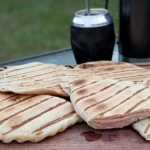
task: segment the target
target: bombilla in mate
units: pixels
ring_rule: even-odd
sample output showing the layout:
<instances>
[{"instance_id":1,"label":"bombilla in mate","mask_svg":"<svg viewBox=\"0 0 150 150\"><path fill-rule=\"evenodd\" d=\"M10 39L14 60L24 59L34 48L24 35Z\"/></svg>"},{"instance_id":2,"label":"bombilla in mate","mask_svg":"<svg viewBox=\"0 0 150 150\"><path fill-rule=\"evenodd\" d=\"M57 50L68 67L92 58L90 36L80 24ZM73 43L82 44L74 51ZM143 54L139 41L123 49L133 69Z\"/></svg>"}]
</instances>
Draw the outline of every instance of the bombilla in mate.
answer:
<instances>
[{"instance_id":1,"label":"bombilla in mate","mask_svg":"<svg viewBox=\"0 0 150 150\"><path fill-rule=\"evenodd\" d=\"M86 0L87 13L87 15L90 15L90 5L89 0Z\"/></svg>"}]
</instances>

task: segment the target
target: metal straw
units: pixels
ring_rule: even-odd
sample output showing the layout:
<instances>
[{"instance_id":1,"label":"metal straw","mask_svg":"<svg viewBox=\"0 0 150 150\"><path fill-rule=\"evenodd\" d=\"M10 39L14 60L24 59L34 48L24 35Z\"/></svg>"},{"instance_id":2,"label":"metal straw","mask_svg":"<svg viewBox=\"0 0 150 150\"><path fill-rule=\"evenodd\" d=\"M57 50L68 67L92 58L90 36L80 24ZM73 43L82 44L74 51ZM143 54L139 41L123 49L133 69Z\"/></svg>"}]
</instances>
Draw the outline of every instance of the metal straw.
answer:
<instances>
[{"instance_id":1,"label":"metal straw","mask_svg":"<svg viewBox=\"0 0 150 150\"><path fill-rule=\"evenodd\" d=\"M105 9L108 9L108 6L109 0L106 0L105 3Z\"/></svg>"},{"instance_id":2,"label":"metal straw","mask_svg":"<svg viewBox=\"0 0 150 150\"><path fill-rule=\"evenodd\" d=\"M87 13L87 15L90 15L90 5L89 0L86 0Z\"/></svg>"}]
</instances>

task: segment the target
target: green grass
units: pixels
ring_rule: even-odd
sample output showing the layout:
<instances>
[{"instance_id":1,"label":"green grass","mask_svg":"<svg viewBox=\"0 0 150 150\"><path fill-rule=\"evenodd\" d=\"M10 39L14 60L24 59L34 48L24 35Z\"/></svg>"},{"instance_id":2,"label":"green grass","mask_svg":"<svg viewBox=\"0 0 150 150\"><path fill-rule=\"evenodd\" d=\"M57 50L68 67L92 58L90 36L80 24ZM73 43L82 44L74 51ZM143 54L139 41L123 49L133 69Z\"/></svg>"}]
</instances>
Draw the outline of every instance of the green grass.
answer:
<instances>
[{"instance_id":1,"label":"green grass","mask_svg":"<svg viewBox=\"0 0 150 150\"><path fill-rule=\"evenodd\" d=\"M61 49L63 48L70 47L70 26L73 15L77 10L85 9L85 0L0 0L0 62L5 61L26 57L33 55L55 50ZM115 26L115 31L118 32L118 0L110 0L109 10L114 20ZM104 0L91 0L91 7L95 7L100 8L104 7Z\"/></svg>"}]
</instances>

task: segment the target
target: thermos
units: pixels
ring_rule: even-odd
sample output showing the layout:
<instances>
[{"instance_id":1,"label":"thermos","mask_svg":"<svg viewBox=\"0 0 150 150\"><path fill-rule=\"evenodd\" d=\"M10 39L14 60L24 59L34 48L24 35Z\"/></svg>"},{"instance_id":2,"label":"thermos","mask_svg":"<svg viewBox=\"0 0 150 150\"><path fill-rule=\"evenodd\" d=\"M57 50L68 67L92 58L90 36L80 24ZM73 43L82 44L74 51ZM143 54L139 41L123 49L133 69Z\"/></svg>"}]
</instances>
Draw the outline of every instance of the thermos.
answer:
<instances>
[{"instance_id":1,"label":"thermos","mask_svg":"<svg viewBox=\"0 0 150 150\"><path fill-rule=\"evenodd\" d=\"M119 12L120 16L119 20L120 24L119 39L119 59L120 61L131 62L150 62L150 0L120 0L120 7Z\"/></svg>"}]
</instances>

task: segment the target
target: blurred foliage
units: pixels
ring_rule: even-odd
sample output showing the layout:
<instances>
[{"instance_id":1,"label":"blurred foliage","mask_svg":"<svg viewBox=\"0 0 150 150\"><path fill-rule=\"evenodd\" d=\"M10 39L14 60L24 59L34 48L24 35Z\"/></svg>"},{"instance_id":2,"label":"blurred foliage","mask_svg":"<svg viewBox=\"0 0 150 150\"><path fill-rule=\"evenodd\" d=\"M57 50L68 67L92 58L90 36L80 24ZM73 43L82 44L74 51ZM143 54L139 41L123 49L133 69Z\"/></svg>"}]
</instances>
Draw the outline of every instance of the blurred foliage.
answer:
<instances>
[{"instance_id":1,"label":"blurred foliage","mask_svg":"<svg viewBox=\"0 0 150 150\"><path fill-rule=\"evenodd\" d=\"M29 56L49 51L56 50L68 47L70 47L70 29L71 21L75 12L82 9L85 9L85 0L0 0L0 62ZM114 20L116 33L118 30L118 0L110 0L109 5L109 10ZM91 8L103 8L106 0L91 0Z\"/></svg>"}]
</instances>

